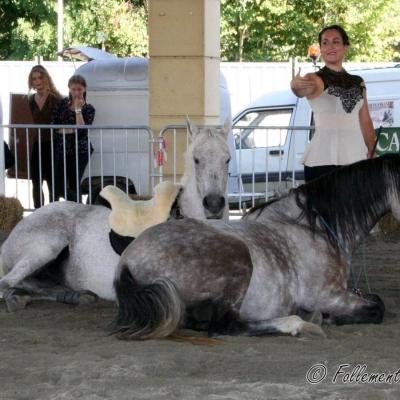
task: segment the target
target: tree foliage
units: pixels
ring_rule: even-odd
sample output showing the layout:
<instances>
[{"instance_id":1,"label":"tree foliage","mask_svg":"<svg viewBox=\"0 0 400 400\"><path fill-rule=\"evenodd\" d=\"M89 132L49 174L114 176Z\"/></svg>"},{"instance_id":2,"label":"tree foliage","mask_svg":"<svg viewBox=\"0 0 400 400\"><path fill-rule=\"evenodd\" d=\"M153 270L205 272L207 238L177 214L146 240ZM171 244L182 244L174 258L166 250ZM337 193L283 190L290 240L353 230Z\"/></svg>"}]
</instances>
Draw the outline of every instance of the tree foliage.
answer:
<instances>
[{"instance_id":1,"label":"tree foliage","mask_svg":"<svg viewBox=\"0 0 400 400\"><path fill-rule=\"evenodd\" d=\"M55 12L54 1L50 0L44 0L40 2L33 0L3 0L0 5L0 59L26 59L24 55L33 53L32 48L36 54L40 54L48 48L49 44L51 47L50 39L54 36L56 15Z\"/></svg>"},{"instance_id":2,"label":"tree foliage","mask_svg":"<svg viewBox=\"0 0 400 400\"><path fill-rule=\"evenodd\" d=\"M147 0L64 0L64 47L75 45L82 45L103 48L119 56L146 55L148 50L147 29ZM0 28L0 58L9 59L30 60L39 55L48 60L56 59L57 43L57 0L38 1L34 0L4 0L5 4L1 6L0 15L4 13L4 20L8 21L8 26Z\"/></svg>"},{"instance_id":3,"label":"tree foliage","mask_svg":"<svg viewBox=\"0 0 400 400\"><path fill-rule=\"evenodd\" d=\"M352 45L347 59L354 61L400 61L400 0L305 0L221 0L221 56L224 61L286 61L292 56L305 59L308 46L317 41L317 34L323 26L334 23L339 23L348 31ZM119 56L140 55L148 55L147 21L149 0L64 0L64 46L83 45L106 49ZM30 60L39 55L47 59L55 59L57 47L57 0L0 0L0 59L13 59Z\"/></svg>"},{"instance_id":4,"label":"tree foliage","mask_svg":"<svg viewBox=\"0 0 400 400\"><path fill-rule=\"evenodd\" d=\"M400 0L331 0L277 0L271 1L263 0L221 0L221 24L222 28L221 39L221 57L226 60L257 61L284 61L293 56L305 59L308 46L317 41L317 34L324 26L336 23L341 24L349 34L352 45L348 55L348 60L359 61L388 61L399 60L400 22Z\"/></svg>"}]
</instances>

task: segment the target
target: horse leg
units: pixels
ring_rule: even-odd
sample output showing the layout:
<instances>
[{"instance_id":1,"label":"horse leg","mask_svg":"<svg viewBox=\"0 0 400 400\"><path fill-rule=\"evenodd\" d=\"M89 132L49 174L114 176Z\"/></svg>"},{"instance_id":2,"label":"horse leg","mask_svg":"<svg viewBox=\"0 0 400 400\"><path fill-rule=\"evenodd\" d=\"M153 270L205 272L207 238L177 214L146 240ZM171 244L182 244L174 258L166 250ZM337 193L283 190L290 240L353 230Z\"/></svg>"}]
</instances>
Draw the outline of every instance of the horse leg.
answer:
<instances>
[{"instance_id":1,"label":"horse leg","mask_svg":"<svg viewBox=\"0 0 400 400\"><path fill-rule=\"evenodd\" d=\"M289 334L293 336L302 335L310 335L325 336L323 330L316 324L304 321L300 317L295 315L267 320L249 321L240 320L239 313L224 305L215 306L208 331L209 336L220 335L232 335L255 336L259 336L271 334Z\"/></svg>"},{"instance_id":2,"label":"horse leg","mask_svg":"<svg viewBox=\"0 0 400 400\"><path fill-rule=\"evenodd\" d=\"M379 296L375 294L368 294L363 297L357 295L343 290L344 291L338 291L325 297L326 301L321 311L330 315L330 320L338 325L365 323L373 323L377 324L382 322L385 310L385 307L383 302Z\"/></svg>"},{"instance_id":3,"label":"horse leg","mask_svg":"<svg viewBox=\"0 0 400 400\"><path fill-rule=\"evenodd\" d=\"M4 300L6 304L7 310L10 312L14 312L21 309L25 308L32 300L32 296L28 292L23 289L17 288L10 288L0 293L0 298Z\"/></svg>"},{"instance_id":4,"label":"horse leg","mask_svg":"<svg viewBox=\"0 0 400 400\"><path fill-rule=\"evenodd\" d=\"M16 263L12 269L4 276L0 280L0 290L4 290L16 286L26 278L34 273L40 269L44 265L40 261L36 261L23 259Z\"/></svg>"},{"instance_id":5,"label":"horse leg","mask_svg":"<svg viewBox=\"0 0 400 400\"><path fill-rule=\"evenodd\" d=\"M10 288L6 290L3 296L6 303L7 308L9 312L14 312L24 308L31 302L39 300L60 302L62 303L78 305L85 304L90 304L96 302L98 298L95 293L88 291L74 291L59 285L55 285L50 281L43 281L32 277L23 280L17 288Z\"/></svg>"},{"instance_id":6,"label":"horse leg","mask_svg":"<svg viewBox=\"0 0 400 400\"><path fill-rule=\"evenodd\" d=\"M305 321L314 323L321 326L324 318L323 314L319 311L315 310L313 311L309 311L305 309L299 307L296 314Z\"/></svg>"}]
</instances>

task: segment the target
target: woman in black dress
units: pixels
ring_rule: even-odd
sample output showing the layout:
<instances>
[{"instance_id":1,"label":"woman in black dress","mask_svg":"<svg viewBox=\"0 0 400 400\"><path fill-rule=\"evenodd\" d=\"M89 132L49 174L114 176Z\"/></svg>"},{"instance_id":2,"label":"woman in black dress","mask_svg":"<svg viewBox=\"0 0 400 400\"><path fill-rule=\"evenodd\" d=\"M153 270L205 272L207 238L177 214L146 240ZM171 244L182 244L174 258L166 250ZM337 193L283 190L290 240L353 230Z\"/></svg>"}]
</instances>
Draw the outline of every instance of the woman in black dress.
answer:
<instances>
[{"instance_id":1,"label":"woman in black dress","mask_svg":"<svg viewBox=\"0 0 400 400\"><path fill-rule=\"evenodd\" d=\"M33 142L30 158L30 173L32 181L34 207L39 208L44 202L44 197L42 189L43 181L46 181L49 190L50 200L53 200L53 187L51 145L51 134L49 129L38 129L32 132L29 139ZM31 70L28 79L28 86L30 90L35 90L34 94L29 95L28 100L34 123L40 125L47 125L51 124L54 112L61 100L61 95L57 90L47 70L42 65L36 65Z\"/></svg>"},{"instance_id":2,"label":"woman in black dress","mask_svg":"<svg viewBox=\"0 0 400 400\"><path fill-rule=\"evenodd\" d=\"M81 201L80 190L80 183L90 156L93 150L89 142L87 129L79 129L65 128L59 130L56 136L56 152L57 190L56 197L62 197L68 200L79 202ZM53 123L59 125L91 125L94 119L95 113L94 107L86 102L86 81L81 75L73 75L68 82L69 92L69 96L63 99L55 113Z\"/></svg>"}]
</instances>

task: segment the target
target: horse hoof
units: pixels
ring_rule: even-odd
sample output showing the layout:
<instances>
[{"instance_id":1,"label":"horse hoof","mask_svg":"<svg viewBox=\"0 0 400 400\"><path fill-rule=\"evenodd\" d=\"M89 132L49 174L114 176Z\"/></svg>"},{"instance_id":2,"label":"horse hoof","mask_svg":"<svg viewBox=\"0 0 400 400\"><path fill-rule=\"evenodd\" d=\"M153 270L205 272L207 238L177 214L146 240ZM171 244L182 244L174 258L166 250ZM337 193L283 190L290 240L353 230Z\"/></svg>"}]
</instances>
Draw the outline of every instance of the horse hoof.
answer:
<instances>
[{"instance_id":1,"label":"horse hoof","mask_svg":"<svg viewBox=\"0 0 400 400\"><path fill-rule=\"evenodd\" d=\"M79 304L81 305L85 305L92 304L98 301L98 296L94 293L90 291L80 291L79 294Z\"/></svg>"},{"instance_id":2,"label":"horse hoof","mask_svg":"<svg viewBox=\"0 0 400 400\"><path fill-rule=\"evenodd\" d=\"M300 326L298 332L297 331L297 336L302 337L311 337L309 338L317 337L321 337L326 338L326 334L325 333L320 326L315 323L309 322L304 321Z\"/></svg>"},{"instance_id":3,"label":"horse hoof","mask_svg":"<svg viewBox=\"0 0 400 400\"><path fill-rule=\"evenodd\" d=\"M307 322L313 323L317 325L321 326L323 322L323 314L319 311L307 311L301 308L298 309L298 314L300 318Z\"/></svg>"},{"instance_id":4,"label":"horse hoof","mask_svg":"<svg viewBox=\"0 0 400 400\"><path fill-rule=\"evenodd\" d=\"M5 301L8 312L15 312L25 308L32 300L32 298L29 293L22 289L16 288L10 288L4 293L3 297Z\"/></svg>"},{"instance_id":5,"label":"horse hoof","mask_svg":"<svg viewBox=\"0 0 400 400\"><path fill-rule=\"evenodd\" d=\"M97 301L98 297L96 294L90 291L72 291L68 290L63 292L58 295L56 300L59 302L68 304L79 305L83 305L95 303Z\"/></svg>"}]
</instances>

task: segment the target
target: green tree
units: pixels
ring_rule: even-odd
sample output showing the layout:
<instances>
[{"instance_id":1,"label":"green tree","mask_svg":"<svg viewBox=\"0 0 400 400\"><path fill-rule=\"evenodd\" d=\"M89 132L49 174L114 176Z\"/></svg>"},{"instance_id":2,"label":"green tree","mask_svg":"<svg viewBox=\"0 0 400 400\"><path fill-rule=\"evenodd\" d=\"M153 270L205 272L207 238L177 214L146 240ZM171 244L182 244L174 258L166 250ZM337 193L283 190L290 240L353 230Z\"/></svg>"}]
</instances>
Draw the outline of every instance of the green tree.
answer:
<instances>
[{"instance_id":1,"label":"green tree","mask_svg":"<svg viewBox=\"0 0 400 400\"><path fill-rule=\"evenodd\" d=\"M368 0L279 0L271 1L221 0L221 57L226 60L261 61L284 61L293 56L305 59L308 45L317 41L317 34L323 26L335 23L341 24L347 31L351 39L352 45L347 59L360 61L373 60L395 60L398 55L400 28L400 0L376 0L372 2Z\"/></svg>"},{"instance_id":2,"label":"green tree","mask_svg":"<svg viewBox=\"0 0 400 400\"><path fill-rule=\"evenodd\" d=\"M400 0L302 0L221 0L221 56L223 60L234 61L286 61L291 55L305 60L308 46L317 41L316 35L323 26L334 23L339 23L348 31L352 45L347 59L354 61L400 61ZM104 48L119 56L140 55L148 55L147 17L149 0L64 0L65 8L65 46L82 45ZM0 59L31 59L40 54L46 59L56 59L56 8L57 4L56 0L0 0Z\"/></svg>"},{"instance_id":3,"label":"green tree","mask_svg":"<svg viewBox=\"0 0 400 400\"><path fill-rule=\"evenodd\" d=\"M110 51L119 56L146 55L148 51L147 28L147 0L64 0L64 46L81 45L103 48ZM39 2L35 0L3 0L0 10L1 22L5 21L6 25L0 24L0 59L7 59L30 60L39 55L48 60L56 59L57 43L57 25L56 0L43 0Z\"/></svg>"},{"instance_id":4,"label":"green tree","mask_svg":"<svg viewBox=\"0 0 400 400\"><path fill-rule=\"evenodd\" d=\"M118 56L142 56L146 55L148 51L147 28L147 15L144 6L135 5L133 2L118 0L70 0L67 4L65 10L65 45L88 45L109 51Z\"/></svg>"},{"instance_id":5,"label":"green tree","mask_svg":"<svg viewBox=\"0 0 400 400\"><path fill-rule=\"evenodd\" d=\"M49 48L55 35L55 25L54 21L56 20L55 5L54 0L44 0L40 2L33 0L4 0L1 5L0 12L1 21L0 26L0 59L32 59L34 55L41 54L47 54Z\"/></svg>"}]
</instances>

